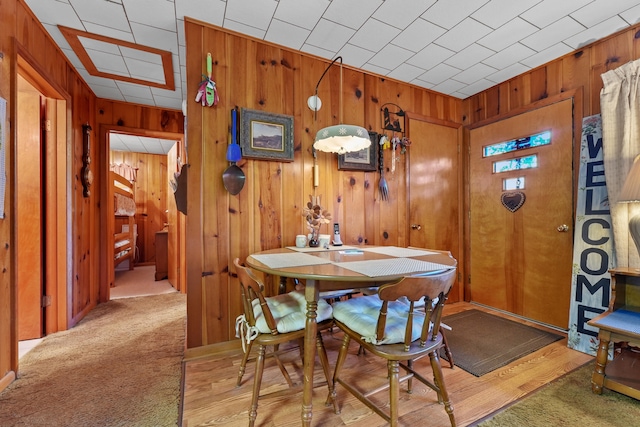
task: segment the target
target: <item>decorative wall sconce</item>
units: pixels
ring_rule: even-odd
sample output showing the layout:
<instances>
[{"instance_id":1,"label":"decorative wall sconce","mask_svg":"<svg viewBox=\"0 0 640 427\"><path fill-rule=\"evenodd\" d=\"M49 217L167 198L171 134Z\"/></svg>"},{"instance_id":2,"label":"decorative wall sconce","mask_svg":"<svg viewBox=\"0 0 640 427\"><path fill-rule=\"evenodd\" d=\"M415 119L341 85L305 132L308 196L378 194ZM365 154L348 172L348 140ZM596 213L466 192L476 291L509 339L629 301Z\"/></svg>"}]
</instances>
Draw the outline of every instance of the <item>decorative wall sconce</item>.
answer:
<instances>
[{"instance_id":1,"label":"decorative wall sconce","mask_svg":"<svg viewBox=\"0 0 640 427\"><path fill-rule=\"evenodd\" d=\"M405 126L405 119L406 115L402 108L395 104L391 103L387 103L381 106L381 122L383 126L383 130L387 130L389 131L403 133Z\"/></svg>"}]
</instances>

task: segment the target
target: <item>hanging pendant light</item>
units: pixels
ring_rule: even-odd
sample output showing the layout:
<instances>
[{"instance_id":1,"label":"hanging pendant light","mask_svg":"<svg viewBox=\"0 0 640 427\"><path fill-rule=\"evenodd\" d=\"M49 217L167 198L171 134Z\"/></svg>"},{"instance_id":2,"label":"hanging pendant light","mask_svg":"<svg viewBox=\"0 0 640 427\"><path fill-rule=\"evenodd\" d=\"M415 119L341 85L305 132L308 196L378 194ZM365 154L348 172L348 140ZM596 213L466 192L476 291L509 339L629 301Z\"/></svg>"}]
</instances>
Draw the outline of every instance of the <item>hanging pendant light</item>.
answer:
<instances>
[{"instance_id":1,"label":"hanging pendant light","mask_svg":"<svg viewBox=\"0 0 640 427\"><path fill-rule=\"evenodd\" d=\"M342 104L343 70L342 57L338 55L324 71L317 84L315 90L315 95L308 98L308 107L317 113L323 104L318 96L318 87L328 70L339 60L340 62L339 116L340 124L326 127L317 132L313 146L315 150L341 154L359 151L372 145L367 130L360 126L354 125L343 124Z\"/></svg>"}]
</instances>

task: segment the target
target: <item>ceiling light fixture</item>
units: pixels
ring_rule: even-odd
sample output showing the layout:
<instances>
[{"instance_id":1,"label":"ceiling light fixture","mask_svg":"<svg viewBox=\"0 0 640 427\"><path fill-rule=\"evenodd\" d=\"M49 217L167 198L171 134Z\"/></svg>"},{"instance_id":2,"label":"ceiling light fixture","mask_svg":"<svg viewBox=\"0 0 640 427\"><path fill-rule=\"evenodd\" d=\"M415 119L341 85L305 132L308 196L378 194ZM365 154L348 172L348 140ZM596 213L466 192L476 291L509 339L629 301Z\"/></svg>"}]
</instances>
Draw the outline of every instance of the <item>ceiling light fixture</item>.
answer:
<instances>
[{"instance_id":1,"label":"ceiling light fixture","mask_svg":"<svg viewBox=\"0 0 640 427\"><path fill-rule=\"evenodd\" d=\"M343 107L342 103L343 81L343 68L342 57L338 56L330 63L321 76L315 88L315 94L308 98L307 103L310 109L315 112L315 118L317 118L317 112L321 107L322 103L318 95L318 88L320 83L329 69L339 60L340 64L339 110L339 118L340 124L326 127L317 132L313 146L315 150L341 154L359 151L372 145L367 130L360 126L343 124Z\"/></svg>"}]
</instances>

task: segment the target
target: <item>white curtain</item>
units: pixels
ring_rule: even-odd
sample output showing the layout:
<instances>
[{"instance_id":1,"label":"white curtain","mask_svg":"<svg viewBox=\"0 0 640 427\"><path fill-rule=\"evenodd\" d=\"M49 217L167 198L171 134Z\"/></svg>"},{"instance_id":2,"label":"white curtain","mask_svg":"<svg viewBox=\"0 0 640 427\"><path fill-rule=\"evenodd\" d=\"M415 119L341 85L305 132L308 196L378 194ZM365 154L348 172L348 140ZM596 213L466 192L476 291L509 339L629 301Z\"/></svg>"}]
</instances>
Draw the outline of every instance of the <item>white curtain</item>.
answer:
<instances>
[{"instance_id":1,"label":"white curtain","mask_svg":"<svg viewBox=\"0 0 640 427\"><path fill-rule=\"evenodd\" d=\"M640 213L640 204L618 203L619 198L622 187L635 157L640 154L640 60L635 60L601 75L604 84L600 98L601 106L604 160L605 175L611 212L617 267L640 267L640 257L628 231L629 218L636 214Z\"/></svg>"}]
</instances>

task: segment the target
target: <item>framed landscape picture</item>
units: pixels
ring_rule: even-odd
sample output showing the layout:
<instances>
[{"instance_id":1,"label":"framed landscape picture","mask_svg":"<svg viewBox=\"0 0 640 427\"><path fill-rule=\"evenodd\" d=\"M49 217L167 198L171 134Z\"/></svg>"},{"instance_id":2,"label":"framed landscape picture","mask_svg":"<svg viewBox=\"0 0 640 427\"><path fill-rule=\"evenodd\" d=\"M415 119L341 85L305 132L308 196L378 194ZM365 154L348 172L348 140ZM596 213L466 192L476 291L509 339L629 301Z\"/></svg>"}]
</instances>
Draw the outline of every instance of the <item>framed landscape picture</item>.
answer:
<instances>
[{"instance_id":1,"label":"framed landscape picture","mask_svg":"<svg viewBox=\"0 0 640 427\"><path fill-rule=\"evenodd\" d=\"M242 108L240 114L240 144L242 151L242 155L247 158L263 160L272 160L290 162L294 160L293 137L293 117L289 116L261 111Z\"/></svg>"},{"instance_id":2,"label":"framed landscape picture","mask_svg":"<svg viewBox=\"0 0 640 427\"><path fill-rule=\"evenodd\" d=\"M356 152L346 153L338 156L338 169L341 170L377 171L378 166L378 150L379 152L378 135L376 132L369 132L369 136L371 143L370 147L364 149Z\"/></svg>"}]
</instances>

